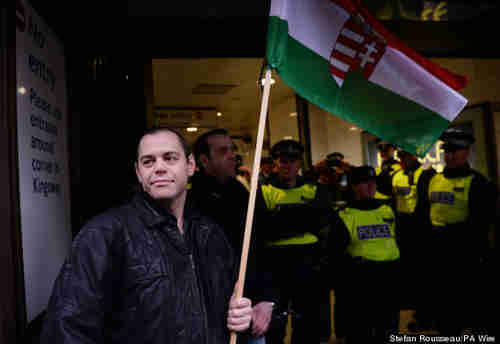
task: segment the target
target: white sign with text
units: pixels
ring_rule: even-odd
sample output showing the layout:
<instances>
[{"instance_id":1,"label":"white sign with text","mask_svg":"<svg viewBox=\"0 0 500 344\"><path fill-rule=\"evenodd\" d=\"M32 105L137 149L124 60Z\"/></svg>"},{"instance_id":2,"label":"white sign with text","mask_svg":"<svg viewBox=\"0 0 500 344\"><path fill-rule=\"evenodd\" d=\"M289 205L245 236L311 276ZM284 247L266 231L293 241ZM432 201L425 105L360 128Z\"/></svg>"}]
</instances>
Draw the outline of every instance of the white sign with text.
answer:
<instances>
[{"instance_id":1,"label":"white sign with text","mask_svg":"<svg viewBox=\"0 0 500 344\"><path fill-rule=\"evenodd\" d=\"M18 0L16 15L17 32L16 37L17 63L17 120L19 163L19 179L21 222L27 320L31 321L46 308L54 281L70 249L71 244L69 178L67 131L68 126L65 58L63 46L48 26L36 13L27 1Z\"/></svg>"}]
</instances>

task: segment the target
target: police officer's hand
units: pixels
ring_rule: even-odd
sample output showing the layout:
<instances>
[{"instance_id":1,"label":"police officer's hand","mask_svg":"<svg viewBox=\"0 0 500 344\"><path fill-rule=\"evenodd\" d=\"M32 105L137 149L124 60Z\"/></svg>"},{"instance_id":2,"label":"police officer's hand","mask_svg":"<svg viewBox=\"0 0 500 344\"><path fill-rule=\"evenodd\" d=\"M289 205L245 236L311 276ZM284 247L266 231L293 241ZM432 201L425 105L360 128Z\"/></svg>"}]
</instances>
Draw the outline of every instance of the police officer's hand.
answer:
<instances>
[{"instance_id":1,"label":"police officer's hand","mask_svg":"<svg viewBox=\"0 0 500 344\"><path fill-rule=\"evenodd\" d=\"M236 298L236 291L238 287L238 283L236 283L230 302L227 320L227 325L230 331L241 332L247 330L250 326L252 318L252 308L250 299L246 298Z\"/></svg>"},{"instance_id":2,"label":"police officer's hand","mask_svg":"<svg viewBox=\"0 0 500 344\"><path fill-rule=\"evenodd\" d=\"M253 323L252 330L252 334L257 337L261 336L267 332L271 319L273 308L273 303L271 302L262 301L257 304L253 307L252 322Z\"/></svg>"}]
</instances>

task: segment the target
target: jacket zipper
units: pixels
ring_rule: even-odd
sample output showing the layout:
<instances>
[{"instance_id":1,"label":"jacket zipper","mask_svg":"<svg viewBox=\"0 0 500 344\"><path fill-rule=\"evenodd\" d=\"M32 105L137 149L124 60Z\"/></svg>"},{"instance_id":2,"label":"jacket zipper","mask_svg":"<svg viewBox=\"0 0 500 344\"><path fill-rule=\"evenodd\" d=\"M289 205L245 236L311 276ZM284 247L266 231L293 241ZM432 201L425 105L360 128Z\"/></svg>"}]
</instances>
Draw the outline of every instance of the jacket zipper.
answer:
<instances>
[{"instance_id":1,"label":"jacket zipper","mask_svg":"<svg viewBox=\"0 0 500 344\"><path fill-rule=\"evenodd\" d=\"M209 338L208 328L207 323L205 306L204 301L204 296L200 286L199 280L196 267L194 260L193 254L189 254L189 256L191 263L195 280L195 284L199 295L200 303L201 308L203 325L205 336L205 343L207 343L208 344Z\"/></svg>"}]
</instances>

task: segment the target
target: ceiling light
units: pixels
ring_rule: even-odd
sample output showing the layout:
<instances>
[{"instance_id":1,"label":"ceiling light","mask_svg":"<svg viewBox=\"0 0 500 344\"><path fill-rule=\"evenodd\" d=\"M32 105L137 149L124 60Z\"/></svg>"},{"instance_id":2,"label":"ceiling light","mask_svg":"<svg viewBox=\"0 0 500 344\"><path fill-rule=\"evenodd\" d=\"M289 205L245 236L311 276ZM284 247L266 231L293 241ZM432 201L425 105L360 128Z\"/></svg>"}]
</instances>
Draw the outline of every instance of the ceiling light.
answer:
<instances>
[{"instance_id":1,"label":"ceiling light","mask_svg":"<svg viewBox=\"0 0 500 344\"><path fill-rule=\"evenodd\" d=\"M21 87L18 88L18 92L22 95L24 95L26 92L26 88L21 86Z\"/></svg>"},{"instance_id":2,"label":"ceiling light","mask_svg":"<svg viewBox=\"0 0 500 344\"><path fill-rule=\"evenodd\" d=\"M198 131L198 128L196 127L187 127L186 130L188 132L194 132Z\"/></svg>"},{"instance_id":3,"label":"ceiling light","mask_svg":"<svg viewBox=\"0 0 500 344\"><path fill-rule=\"evenodd\" d=\"M262 86L266 85L265 84L265 78L262 78L261 81ZM270 80L270 83L271 85L275 83L275 81L272 77Z\"/></svg>"},{"instance_id":4,"label":"ceiling light","mask_svg":"<svg viewBox=\"0 0 500 344\"><path fill-rule=\"evenodd\" d=\"M297 117L297 112L293 112L292 114L291 112L289 116L292 117Z\"/></svg>"},{"instance_id":5,"label":"ceiling light","mask_svg":"<svg viewBox=\"0 0 500 344\"><path fill-rule=\"evenodd\" d=\"M355 126L353 126L349 128L349 130L354 131L358 130L359 129Z\"/></svg>"},{"instance_id":6,"label":"ceiling light","mask_svg":"<svg viewBox=\"0 0 500 344\"><path fill-rule=\"evenodd\" d=\"M217 112L217 117L221 117L222 115L222 113L221 112Z\"/></svg>"},{"instance_id":7,"label":"ceiling light","mask_svg":"<svg viewBox=\"0 0 500 344\"><path fill-rule=\"evenodd\" d=\"M293 136L284 136L283 139L288 140L292 140L293 138Z\"/></svg>"}]
</instances>

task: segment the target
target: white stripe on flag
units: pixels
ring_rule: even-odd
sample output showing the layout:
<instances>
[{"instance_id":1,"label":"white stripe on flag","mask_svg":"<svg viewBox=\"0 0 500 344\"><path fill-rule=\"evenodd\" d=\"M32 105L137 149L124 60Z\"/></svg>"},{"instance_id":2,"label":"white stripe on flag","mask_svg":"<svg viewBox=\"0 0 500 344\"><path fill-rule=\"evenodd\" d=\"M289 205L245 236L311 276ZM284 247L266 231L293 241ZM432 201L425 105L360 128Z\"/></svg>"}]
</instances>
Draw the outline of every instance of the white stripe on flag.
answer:
<instances>
[{"instance_id":1,"label":"white stripe on flag","mask_svg":"<svg viewBox=\"0 0 500 344\"><path fill-rule=\"evenodd\" d=\"M344 72L346 72L348 71L350 66L339 60L334 58L333 57L330 61L333 66Z\"/></svg>"},{"instance_id":2,"label":"white stripe on flag","mask_svg":"<svg viewBox=\"0 0 500 344\"><path fill-rule=\"evenodd\" d=\"M449 121L453 121L454 119L467 103L467 99L430 73L401 52L391 47L387 47L386 51L377 65L369 80L395 93L412 100L417 103L439 114Z\"/></svg>"},{"instance_id":3,"label":"white stripe on flag","mask_svg":"<svg viewBox=\"0 0 500 344\"><path fill-rule=\"evenodd\" d=\"M272 0L270 15L278 17L288 22L288 31L290 36L322 57L328 62L335 42L346 21L350 18L350 14L340 7L332 2L323 0L286 0Z\"/></svg>"},{"instance_id":4,"label":"white stripe on flag","mask_svg":"<svg viewBox=\"0 0 500 344\"><path fill-rule=\"evenodd\" d=\"M356 53L356 51L340 43L337 43L335 47L335 50L337 50L342 53L353 58L355 57Z\"/></svg>"},{"instance_id":5,"label":"white stripe on flag","mask_svg":"<svg viewBox=\"0 0 500 344\"><path fill-rule=\"evenodd\" d=\"M344 28L341 33L343 35L357 42L358 43L362 43L364 39L363 36L360 35L347 28Z\"/></svg>"}]
</instances>

